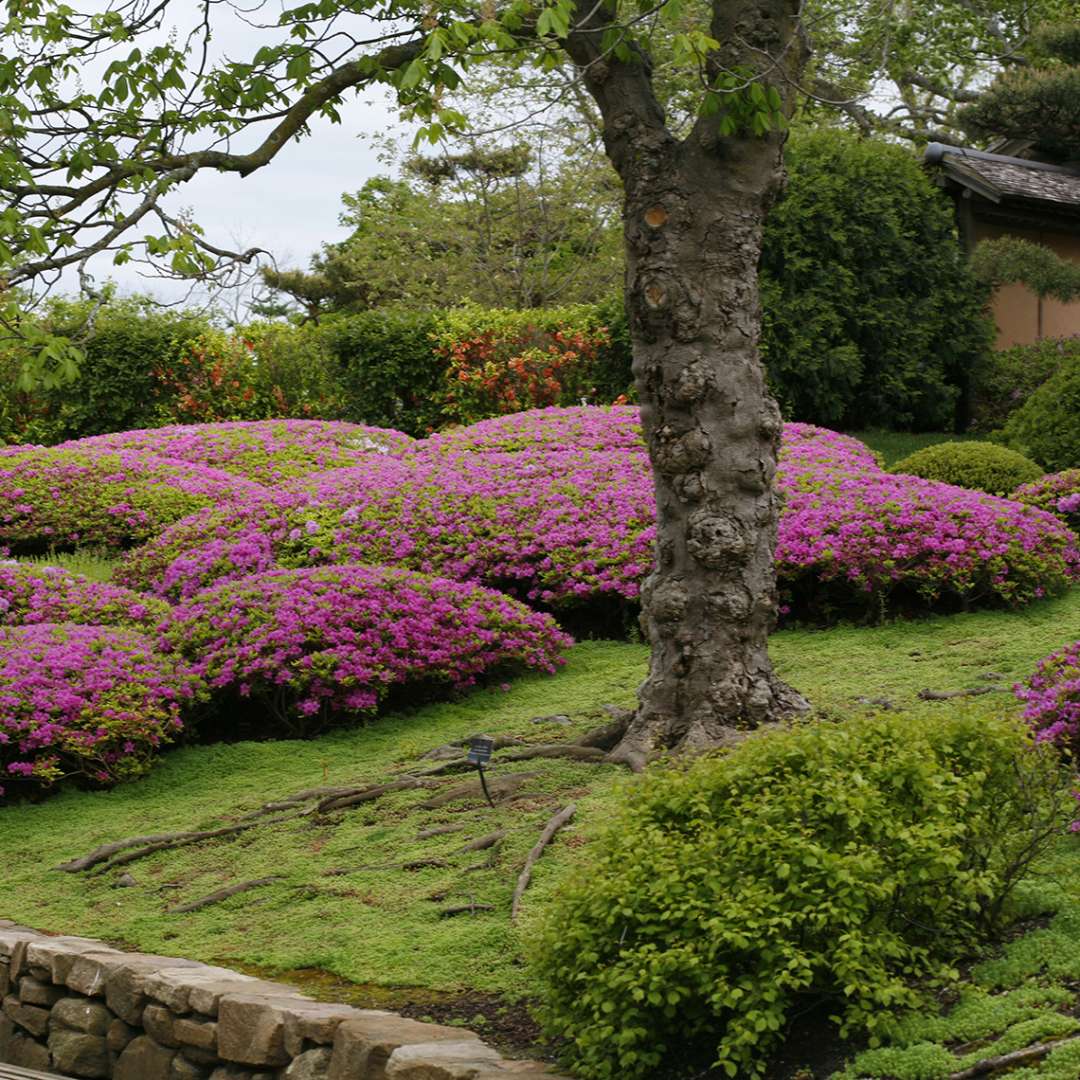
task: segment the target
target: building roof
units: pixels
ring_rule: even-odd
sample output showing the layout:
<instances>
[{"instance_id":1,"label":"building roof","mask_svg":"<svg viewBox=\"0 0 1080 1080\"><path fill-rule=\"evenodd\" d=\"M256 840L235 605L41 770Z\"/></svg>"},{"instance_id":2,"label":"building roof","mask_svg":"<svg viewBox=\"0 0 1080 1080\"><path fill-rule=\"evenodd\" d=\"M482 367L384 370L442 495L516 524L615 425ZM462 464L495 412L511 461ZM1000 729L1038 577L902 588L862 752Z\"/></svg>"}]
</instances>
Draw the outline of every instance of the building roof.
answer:
<instances>
[{"instance_id":1,"label":"building roof","mask_svg":"<svg viewBox=\"0 0 1080 1080\"><path fill-rule=\"evenodd\" d=\"M1080 213L1080 169L970 149L932 143L926 148L924 160L927 165L939 167L945 177L994 204L1020 204L1033 209L1037 207L1057 213Z\"/></svg>"}]
</instances>

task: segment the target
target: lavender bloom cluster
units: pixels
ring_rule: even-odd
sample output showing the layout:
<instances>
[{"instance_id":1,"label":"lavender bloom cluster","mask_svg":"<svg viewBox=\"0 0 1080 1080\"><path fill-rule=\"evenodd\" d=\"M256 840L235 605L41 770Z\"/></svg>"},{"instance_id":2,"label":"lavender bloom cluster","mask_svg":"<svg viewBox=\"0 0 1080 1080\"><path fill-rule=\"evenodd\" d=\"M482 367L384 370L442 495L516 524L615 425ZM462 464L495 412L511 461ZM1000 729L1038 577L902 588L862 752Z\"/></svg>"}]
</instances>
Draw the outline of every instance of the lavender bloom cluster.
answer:
<instances>
[{"instance_id":1,"label":"lavender bloom cluster","mask_svg":"<svg viewBox=\"0 0 1080 1080\"><path fill-rule=\"evenodd\" d=\"M158 748L176 737L182 726L180 707L196 697L198 682L178 658L160 655L151 639L131 629L63 624L42 624L18 627L0 627L0 798L12 784L18 790L45 786L72 775L100 783L110 783L142 775L150 765Z\"/></svg>"},{"instance_id":2,"label":"lavender bloom cluster","mask_svg":"<svg viewBox=\"0 0 1080 1080\"><path fill-rule=\"evenodd\" d=\"M1074 755L1080 748L1080 641L1077 641L1041 660L1026 684L1017 684L1014 691L1019 699L1025 703L1024 716L1035 732L1037 741L1050 742L1072 751ZM1074 829L1080 828L1079 822L1074 824Z\"/></svg>"},{"instance_id":3,"label":"lavender bloom cluster","mask_svg":"<svg viewBox=\"0 0 1080 1080\"><path fill-rule=\"evenodd\" d=\"M172 522L187 516L202 507L256 495L264 489L248 480L208 467L137 451L117 451L72 446L46 449L37 447L4 457L0 464L0 544L17 551L38 548L69 548L84 542L125 547L151 539Z\"/></svg>"},{"instance_id":4,"label":"lavender bloom cluster","mask_svg":"<svg viewBox=\"0 0 1080 1080\"><path fill-rule=\"evenodd\" d=\"M355 464L369 453L399 454L408 450L415 440L401 432L340 421L275 419L255 422L240 421L189 425L175 425L95 436L63 444L64 448L95 451L139 451L216 469L266 484L273 484L296 477Z\"/></svg>"},{"instance_id":5,"label":"lavender bloom cluster","mask_svg":"<svg viewBox=\"0 0 1080 1080\"><path fill-rule=\"evenodd\" d=\"M0 626L10 626L70 622L97 626L110 625L151 629L169 612L169 606L162 601L110 583L95 582L59 567L30 565L3 560L0 564Z\"/></svg>"},{"instance_id":6,"label":"lavender bloom cluster","mask_svg":"<svg viewBox=\"0 0 1080 1080\"><path fill-rule=\"evenodd\" d=\"M267 572L215 586L174 609L162 628L162 647L185 659L210 688L255 698L270 709L282 724L299 724L305 734L338 712L372 712L392 687L411 682L460 689L473 685L478 677L512 667L552 672L563 662L559 651L571 643L551 619L492 589L385 567L350 565Z\"/></svg>"}]
</instances>

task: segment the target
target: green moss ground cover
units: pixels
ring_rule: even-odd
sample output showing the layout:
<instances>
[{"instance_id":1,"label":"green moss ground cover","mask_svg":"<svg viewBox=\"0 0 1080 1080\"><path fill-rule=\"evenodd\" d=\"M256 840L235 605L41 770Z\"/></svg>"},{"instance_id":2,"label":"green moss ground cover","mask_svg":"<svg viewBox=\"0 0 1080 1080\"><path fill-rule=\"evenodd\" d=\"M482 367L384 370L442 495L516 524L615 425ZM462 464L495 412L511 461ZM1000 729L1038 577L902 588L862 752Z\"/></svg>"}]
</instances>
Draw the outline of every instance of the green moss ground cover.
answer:
<instances>
[{"instance_id":1,"label":"green moss ground cover","mask_svg":"<svg viewBox=\"0 0 1080 1080\"><path fill-rule=\"evenodd\" d=\"M977 434L959 434L939 432L924 432L918 433L878 430L869 430L850 433L882 456L884 466L888 468L904 458L924 448L946 442L986 438Z\"/></svg>"},{"instance_id":2,"label":"green moss ground cover","mask_svg":"<svg viewBox=\"0 0 1080 1080\"><path fill-rule=\"evenodd\" d=\"M103 843L130 836L228 825L267 802L309 787L377 783L433 765L422 753L478 730L541 742L569 740L606 719L603 705L630 706L648 660L643 645L590 641L572 648L568 667L552 678L538 676L304 742L248 742L179 749L146 779L106 792L68 792L40 803L0 809L0 863L6 867L0 914L49 930L96 935L119 945L298 977L317 993L349 996L315 970L358 984L352 1000L395 1007L398 987L431 994L473 992L527 997L530 981L521 960L521 936L572 861L587 857L588 836L626 775L608 766L544 759L496 766L491 776L528 773L515 797L490 808L475 795L429 811L418 806L434 792L404 790L356 808L263 826L236 836L158 853L101 876L61 873L54 867ZM1038 659L1080 634L1080 589L1017 612L988 612L864 627L782 631L772 639L779 672L831 716L891 707L915 713L963 708L988 716L1018 707L1004 691L946 702L921 701L919 691L1008 685L1028 674ZM1026 914L1039 917L1003 949L975 966L946 1015L922 1014L905 1021L893 1043L861 1055L843 1076L934 1080L961 1063L1080 1029L1080 887L1080 842L1070 836L1022 893ZM578 802L578 819L552 844L538 866L520 927L509 920L510 894L521 865L547 819L570 800ZM1072 1045L1011 1077L1072 1080L1080 1070L1080 1051ZM275 883L185 915L168 911L234 883L275 875ZM509 832L495 853L460 851L468 841L503 828ZM492 909L447 919L443 907L488 904ZM418 833L444 824L461 830L419 840ZM136 881L133 887L116 887L123 869ZM567 715L569 724L533 719Z\"/></svg>"}]
</instances>

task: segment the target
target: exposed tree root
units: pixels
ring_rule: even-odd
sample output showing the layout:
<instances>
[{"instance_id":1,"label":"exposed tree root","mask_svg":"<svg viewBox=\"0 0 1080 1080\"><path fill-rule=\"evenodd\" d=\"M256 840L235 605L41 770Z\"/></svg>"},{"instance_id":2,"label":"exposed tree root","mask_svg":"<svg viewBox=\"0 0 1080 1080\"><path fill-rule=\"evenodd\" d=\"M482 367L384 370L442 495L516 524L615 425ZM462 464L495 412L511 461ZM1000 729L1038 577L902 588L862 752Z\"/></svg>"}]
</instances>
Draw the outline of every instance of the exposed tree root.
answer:
<instances>
[{"instance_id":1,"label":"exposed tree root","mask_svg":"<svg viewBox=\"0 0 1080 1080\"><path fill-rule=\"evenodd\" d=\"M1007 688L1000 686L984 686L952 691L938 691L927 688L919 691L917 695L922 701L945 701L965 697L974 697L996 692L1004 692Z\"/></svg>"},{"instance_id":2,"label":"exposed tree root","mask_svg":"<svg viewBox=\"0 0 1080 1080\"><path fill-rule=\"evenodd\" d=\"M1041 1059L1060 1047L1080 1041L1080 1034L1055 1041L1037 1044L1025 1048L982 1060L964 1069L949 1074L948 1080L969 1080L995 1072L1001 1069L1008 1068Z\"/></svg>"},{"instance_id":3,"label":"exposed tree root","mask_svg":"<svg viewBox=\"0 0 1080 1080\"><path fill-rule=\"evenodd\" d=\"M265 803L257 809L242 816L239 820L243 821L294 808L301 804L330 796L342 794L353 789L341 787L318 787L304 790L285 797L280 800Z\"/></svg>"},{"instance_id":4,"label":"exposed tree root","mask_svg":"<svg viewBox=\"0 0 1080 1080\"><path fill-rule=\"evenodd\" d=\"M578 761L600 763L606 760L607 754L603 749L572 743L562 743L560 744L546 744L529 747L503 755L500 760L506 762L515 762L539 758L564 758Z\"/></svg>"},{"instance_id":5,"label":"exposed tree root","mask_svg":"<svg viewBox=\"0 0 1080 1080\"><path fill-rule=\"evenodd\" d=\"M502 829L480 837L468 843L458 850L459 854L470 852L483 851L496 846L504 839L509 830Z\"/></svg>"},{"instance_id":6,"label":"exposed tree root","mask_svg":"<svg viewBox=\"0 0 1080 1080\"><path fill-rule=\"evenodd\" d=\"M364 803L374 801L388 793L427 786L426 782L421 778L410 776L402 779L382 784L363 787L336 794L321 801L317 807L317 813L324 814Z\"/></svg>"},{"instance_id":7,"label":"exposed tree root","mask_svg":"<svg viewBox=\"0 0 1080 1080\"><path fill-rule=\"evenodd\" d=\"M584 747L595 747L606 752L614 749L626 733L633 718L633 713L628 710L619 710L608 705L607 710L614 717L611 721L592 729L576 741L577 745Z\"/></svg>"},{"instance_id":8,"label":"exposed tree root","mask_svg":"<svg viewBox=\"0 0 1080 1080\"><path fill-rule=\"evenodd\" d=\"M464 752L474 738L482 737L479 732L463 739L454 741L432 749L420 756L424 759L431 759L440 760L453 757L455 751L458 757ZM494 743L493 749L498 750L513 746L519 746L524 744L525 740L515 736L499 735L491 737Z\"/></svg>"},{"instance_id":9,"label":"exposed tree root","mask_svg":"<svg viewBox=\"0 0 1080 1080\"><path fill-rule=\"evenodd\" d=\"M489 904L479 903L460 905L444 908L439 911L440 917L445 918L453 917L464 914L474 914L478 912L488 912L494 910L494 906Z\"/></svg>"},{"instance_id":10,"label":"exposed tree root","mask_svg":"<svg viewBox=\"0 0 1080 1080\"><path fill-rule=\"evenodd\" d=\"M72 873L90 869L94 875L103 874L119 866L128 864L155 852L197 843L203 840L236 834L254 828L278 823L296 818L300 814L296 812L274 817L267 817L209 830L150 835L122 840L103 845L86 855L59 865L56 869Z\"/></svg>"},{"instance_id":11,"label":"exposed tree root","mask_svg":"<svg viewBox=\"0 0 1080 1080\"><path fill-rule=\"evenodd\" d=\"M197 900L169 909L167 914L182 914L196 911L229 898L233 896L283 880L280 876L270 876L240 883L220 889Z\"/></svg>"},{"instance_id":12,"label":"exposed tree root","mask_svg":"<svg viewBox=\"0 0 1080 1080\"><path fill-rule=\"evenodd\" d=\"M470 783L454 787L418 804L421 809L436 809L455 801L470 798L483 798L481 783L477 780ZM488 781L488 785L492 798L500 797L504 799L516 792L525 781L540 775L534 772L497 776Z\"/></svg>"},{"instance_id":13,"label":"exposed tree root","mask_svg":"<svg viewBox=\"0 0 1080 1080\"><path fill-rule=\"evenodd\" d=\"M420 841L443 835L464 831L466 827L464 824L451 824L445 825L437 826L422 830L417 834L415 839Z\"/></svg>"},{"instance_id":14,"label":"exposed tree root","mask_svg":"<svg viewBox=\"0 0 1080 1080\"><path fill-rule=\"evenodd\" d=\"M511 913L511 920L517 920L523 896L531 880L533 868L547 846L559 830L572 819L576 811L576 803L570 803L550 819L545 826L538 841L527 857L513 894Z\"/></svg>"}]
</instances>

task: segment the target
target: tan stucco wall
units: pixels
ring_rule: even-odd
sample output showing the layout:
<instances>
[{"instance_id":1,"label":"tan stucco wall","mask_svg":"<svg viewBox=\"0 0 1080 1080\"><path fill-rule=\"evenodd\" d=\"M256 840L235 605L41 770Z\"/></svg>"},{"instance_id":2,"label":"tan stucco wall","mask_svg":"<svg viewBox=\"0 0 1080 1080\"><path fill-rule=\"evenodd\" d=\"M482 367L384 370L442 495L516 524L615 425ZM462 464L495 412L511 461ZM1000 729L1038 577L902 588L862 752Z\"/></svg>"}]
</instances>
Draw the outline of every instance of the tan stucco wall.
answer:
<instances>
[{"instance_id":1,"label":"tan stucco wall","mask_svg":"<svg viewBox=\"0 0 1080 1080\"><path fill-rule=\"evenodd\" d=\"M998 330L996 348L1005 348L1014 344L1030 344L1042 337L1062 337L1080 334L1080 302L1065 304L1055 300L1041 301L1023 285L1013 284L998 289L992 301L992 310ZM1063 257L1080 263L1080 236L1032 230L1010 229L975 222L974 237L975 241L1007 235L1016 236L1046 245Z\"/></svg>"}]
</instances>

